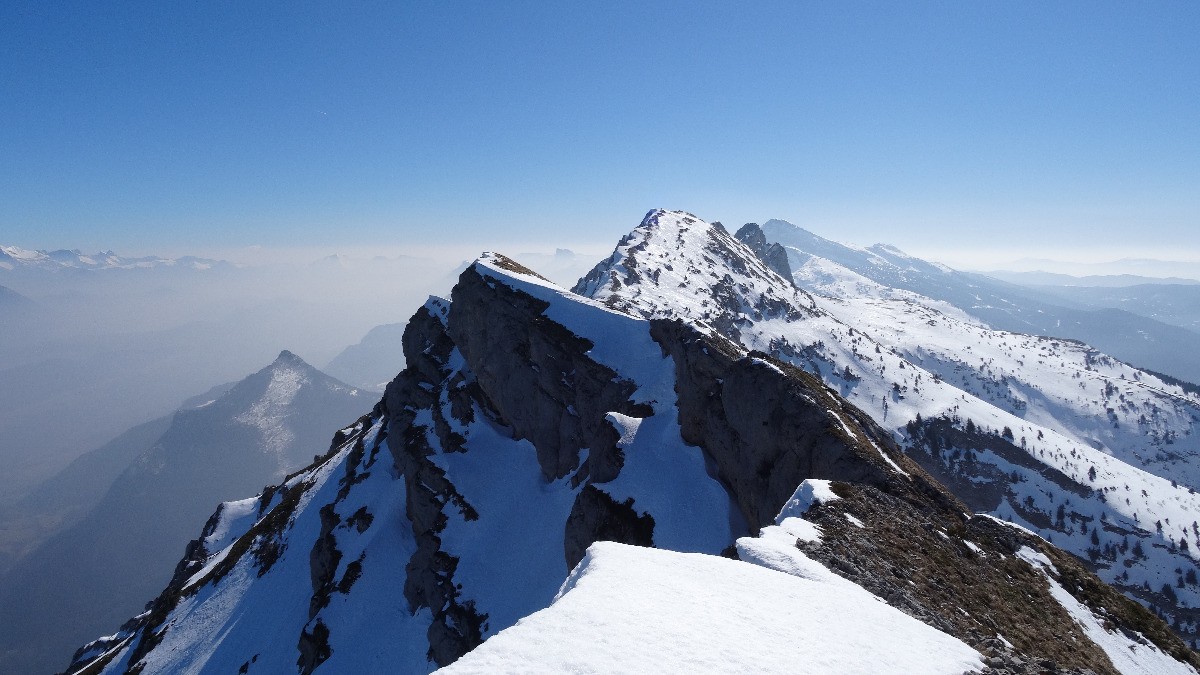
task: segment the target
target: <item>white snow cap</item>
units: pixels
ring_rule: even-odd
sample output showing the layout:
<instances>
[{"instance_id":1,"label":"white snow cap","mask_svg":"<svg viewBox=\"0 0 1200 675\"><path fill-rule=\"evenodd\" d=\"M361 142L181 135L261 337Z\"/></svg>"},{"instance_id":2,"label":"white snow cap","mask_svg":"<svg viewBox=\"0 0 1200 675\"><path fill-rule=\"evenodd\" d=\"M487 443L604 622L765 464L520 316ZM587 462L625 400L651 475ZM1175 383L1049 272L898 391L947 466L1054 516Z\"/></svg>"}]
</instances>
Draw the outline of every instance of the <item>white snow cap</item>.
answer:
<instances>
[{"instance_id":1,"label":"white snow cap","mask_svg":"<svg viewBox=\"0 0 1200 675\"><path fill-rule=\"evenodd\" d=\"M807 479L798 486L792 496L785 504L776 518L776 524L782 524L785 519L792 518L801 518L814 504L831 502L840 499L832 490L830 481L818 479Z\"/></svg>"}]
</instances>

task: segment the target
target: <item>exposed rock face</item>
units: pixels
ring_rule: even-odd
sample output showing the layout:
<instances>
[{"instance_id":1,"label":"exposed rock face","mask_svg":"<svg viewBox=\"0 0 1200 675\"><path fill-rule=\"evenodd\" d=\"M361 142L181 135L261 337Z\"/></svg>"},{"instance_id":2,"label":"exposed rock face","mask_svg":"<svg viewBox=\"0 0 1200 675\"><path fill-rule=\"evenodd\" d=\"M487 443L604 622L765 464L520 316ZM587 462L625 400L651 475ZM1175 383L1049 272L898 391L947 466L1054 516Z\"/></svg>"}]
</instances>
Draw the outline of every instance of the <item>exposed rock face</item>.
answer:
<instances>
[{"instance_id":1,"label":"exposed rock face","mask_svg":"<svg viewBox=\"0 0 1200 675\"><path fill-rule=\"evenodd\" d=\"M822 383L801 370L761 354L755 356L720 338L707 336L679 321L653 320L652 335L675 362L680 424L685 441L702 447L713 460L748 522L754 528L771 523L798 483L808 477L880 485L897 478L897 472L888 464L902 462L916 469L884 434L860 413L831 394ZM890 452L885 460L883 446Z\"/></svg>"},{"instance_id":2,"label":"exposed rock face","mask_svg":"<svg viewBox=\"0 0 1200 675\"><path fill-rule=\"evenodd\" d=\"M442 409L436 404L443 393L459 401L471 397L463 378L447 385L448 365L454 345L445 330L445 303L432 300L411 318L403 338L407 367L386 388L382 406L395 470L403 477L407 497L406 510L417 545L417 551L405 566L404 594L413 608L426 607L434 613L428 633L430 659L442 666L482 642L481 626L486 617L475 610L473 604L458 602L459 594L452 579L458 560L442 550L439 535L446 523L445 508L457 508L468 518L478 517L446 477L444 471L428 459L435 451L429 444L423 426L414 424L418 410ZM443 418L434 420L434 432L447 450L461 447L462 439L449 428L449 423ZM460 417L470 415L470 406L464 402L454 408Z\"/></svg>"},{"instance_id":3,"label":"exposed rock face","mask_svg":"<svg viewBox=\"0 0 1200 675\"><path fill-rule=\"evenodd\" d=\"M615 541L649 547L653 546L654 519L648 514L638 514L633 505L633 499L618 503L608 494L589 484L580 491L565 526L564 551L568 567L573 569L583 558L588 546L597 541Z\"/></svg>"},{"instance_id":4,"label":"exposed rock face","mask_svg":"<svg viewBox=\"0 0 1200 675\"><path fill-rule=\"evenodd\" d=\"M784 279L790 281L792 280L792 272L786 249L778 243L769 243L761 227L756 223L747 223L735 233L735 238L744 243L764 262Z\"/></svg>"},{"instance_id":5,"label":"exposed rock face","mask_svg":"<svg viewBox=\"0 0 1200 675\"><path fill-rule=\"evenodd\" d=\"M539 462L547 479L562 478L579 467L579 450L590 447L589 469L593 481L613 479L620 468L618 436L604 416L612 410L633 417L645 417L650 411L629 401L636 385L620 379L612 369L597 363L586 355L594 345L543 315L548 303L495 283L489 284L471 270L466 270L453 291L447 332L475 375L489 405L513 431L515 438L528 438L537 449Z\"/></svg>"},{"instance_id":6,"label":"exposed rock face","mask_svg":"<svg viewBox=\"0 0 1200 675\"><path fill-rule=\"evenodd\" d=\"M650 414L649 408L629 400L636 386L587 356L593 345L543 315L548 303L486 279L473 266L462 273L449 304L433 301L413 315L403 339L408 367L387 388L383 399L390 438L404 440L390 443L397 472L404 476L408 497L407 512L419 548L406 567L405 595L414 607L428 607L435 617L429 631L430 659L443 666L482 642L487 613L470 602L460 602L454 576L459 559L442 550L439 534L445 526L448 508L457 509L468 521L478 515L429 457L436 451L428 443L423 426L415 423L417 410L431 409L435 433L443 450L462 449L464 438L452 429L473 422L474 410L484 411L517 438L531 440L545 479L556 480L575 472L575 482L612 480L622 468L619 436L604 416L613 410L635 418ZM618 504L598 490L583 488L566 525L566 559L576 563L588 545L600 537L641 545L652 544L653 518L638 515L628 504ZM532 274L510 260L497 256L498 263ZM456 357L464 362L451 377L451 363ZM580 467L580 450L590 449L586 464Z\"/></svg>"}]
</instances>

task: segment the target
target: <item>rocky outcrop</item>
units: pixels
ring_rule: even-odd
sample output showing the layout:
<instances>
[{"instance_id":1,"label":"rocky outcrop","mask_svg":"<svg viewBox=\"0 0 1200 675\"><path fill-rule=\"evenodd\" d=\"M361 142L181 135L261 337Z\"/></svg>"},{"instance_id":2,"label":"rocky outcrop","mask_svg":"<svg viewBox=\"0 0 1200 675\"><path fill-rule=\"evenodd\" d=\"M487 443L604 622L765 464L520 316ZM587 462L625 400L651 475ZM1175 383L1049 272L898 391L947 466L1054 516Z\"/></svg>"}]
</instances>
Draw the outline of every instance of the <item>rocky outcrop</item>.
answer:
<instances>
[{"instance_id":1,"label":"rocky outcrop","mask_svg":"<svg viewBox=\"0 0 1200 675\"><path fill-rule=\"evenodd\" d=\"M632 498L618 503L610 495L591 485L587 485L579 493L565 526L564 549L568 568L573 569L583 558L588 546L597 541L613 541L648 547L653 547L654 518L646 513L639 514L634 508Z\"/></svg>"},{"instance_id":2,"label":"rocky outcrop","mask_svg":"<svg viewBox=\"0 0 1200 675\"><path fill-rule=\"evenodd\" d=\"M543 315L548 303L516 290L484 280L473 267L463 273L453 291L447 331L479 383L479 390L486 402L512 430L514 438L530 440L536 448L545 478L551 480L563 477L579 468L579 450L590 448L587 471L593 481L601 482L613 478L620 469L620 452L616 445L618 435L604 417L609 412L618 412L635 418L650 415L648 406L633 404L630 399L637 385L619 378L616 372L586 356L594 345ZM501 262L525 273L534 274L501 256Z\"/></svg>"},{"instance_id":3,"label":"rocky outcrop","mask_svg":"<svg viewBox=\"0 0 1200 675\"><path fill-rule=\"evenodd\" d=\"M768 243L765 233L757 223L747 223L734 234L735 238L747 245L759 258L784 279L792 283L793 277L786 249L778 243Z\"/></svg>"},{"instance_id":4,"label":"rocky outcrop","mask_svg":"<svg viewBox=\"0 0 1200 675\"><path fill-rule=\"evenodd\" d=\"M443 452L463 451L464 438L456 430L472 422L477 411L489 416L517 439L528 439L534 447L544 477L548 482L573 474L574 483L609 481L619 473L622 463L617 433L604 417L612 410L636 418L651 414L650 407L630 401L636 386L586 355L594 345L544 315L548 303L486 278L473 266L462 273L449 303L433 299L410 319L403 341L408 366L386 389L383 402L396 472L403 476L407 492L407 515L419 548L406 567L405 594L413 608L430 608L434 619L429 631L430 659L443 666L482 642L487 611L462 598L454 577L459 560L442 549L440 533L446 526L448 509L456 509L464 519L475 520L476 511L430 458L436 451L426 432L431 430ZM584 549L600 537L646 546L652 543L653 519L638 515L629 504L618 504L596 489L583 488L565 526L567 560L581 558ZM506 258L495 256L492 261L526 274L533 274ZM417 423L417 411L431 410L432 425ZM585 447L590 452L581 467L580 454Z\"/></svg>"},{"instance_id":5,"label":"rocky outcrop","mask_svg":"<svg viewBox=\"0 0 1200 675\"><path fill-rule=\"evenodd\" d=\"M418 550L405 565L404 595L413 609L428 608L434 615L428 633L430 659L441 666L447 664L483 641L481 626L487 618L475 610L473 604L459 601L460 594L452 579L459 560L441 549L440 532L445 528L447 508L458 508L465 518L477 518L473 508L465 501L445 475L429 458L436 451L429 443L426 427L416 423L417 410L441 409L440 400L452 397L460 404L451 407L451 414L464 418L470 414L473 388L467 386L463 378L448 383L449 361L454 345L445 329L445 302L433 299L414 314L404 333L403 342L407 367L386 388L382 404L394 467L405 483L407 515ZM451 430L442 411L441 424L435 422L433 431L445 450L452 451L461 447L462 437Z\"/></svg>"}]
</instances>

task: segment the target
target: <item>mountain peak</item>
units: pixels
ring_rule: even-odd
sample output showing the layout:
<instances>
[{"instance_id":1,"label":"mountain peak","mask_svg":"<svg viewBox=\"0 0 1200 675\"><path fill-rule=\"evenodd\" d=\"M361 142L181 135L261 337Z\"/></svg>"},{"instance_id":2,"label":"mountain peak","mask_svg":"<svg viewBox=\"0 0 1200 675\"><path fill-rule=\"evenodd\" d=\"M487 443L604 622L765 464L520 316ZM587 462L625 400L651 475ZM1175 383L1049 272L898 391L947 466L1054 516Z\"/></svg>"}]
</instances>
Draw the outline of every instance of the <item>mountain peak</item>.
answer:
<instances>
[{"instance_id":1,"label":"mountain peak","mask_svg":"<svg viewBox=\"0 0 1200 675\"><path fill-rule=\"evenodd\" d=\"M286 365L310 367L303 359L294 353L284 348L279 354L273 364L274 365Z\"/></svg>"},{"instance_id":2,"label":"mountain peak","mask_svg":"<svg viewBox=\"0 0 1200 675\"><path fill-rule=\"evenodd\" d=\"M662 644L684 658L733 634L739 647L766 634L766 641L734 659L763 671L806 660L795 645L845 666L851 652L866 669L898 659L879 650L873 635L907 625L897 644L924 671L958 673L984 662L1076 671L1113 672L1105 652L1154 658L1153 672L1185 672L1189 666L1124 637L1147 628L1169 654L1193 655L1139 604L1109 601L1087 570L1028 534L968 513L966 507L901 451L892 430L921 397L911 366L820 310L729 231L685 213L655 210L576 288L589 299L565 292L504 255L485 253L463 271L447 303L434 298L414 314L402 338L406 366L370 412L337 432L327 453L282 485L218 510L149 611L77 653L69 672L132 670L145 673L241 669L359 672L381 663L396 671L427 672L467 654L458 672L563 669L495 653L522 635L583 634L580 647L552 646L576 664L584 647L614 643L611 625L630 638L627 645ZM820 360L868 405L895 405L886 429L821 378ZM584 605L621 582L610 605L571 627L563 609ZM840 649L815 632L829 616L854 616L856 625L836 624L828 639L852 638ZM594 658L604 670L660 668L636 652L627 665ZM715 605L714 623L701 631L683 619ZM631 631L629 595L652 585L658 598L637 596ZM931 669L924 655L952 653L955 662ZM859 620L883 607L879 597L895 604L872 625ZM776 646L783 651L760 664L745 660ZM277 394L261 397L266 410L289 391L282 380ZM931 374L921 391L951 388ZM650 552L621 544L670 548L678 553ZM799 611L796 617L766 614L782 606ZM210 639L211 626L226 626L219 640ZM669 636L645 631L684 626ZM743 345L720 337L742 333ZM545 657L544 641L529 656Z\"/></svg>"},{"instance_id":3,"label":"mountain peak","mask_svg":"<svg viewBox=\"0 0 1200 675\"><path fill-rule=\"evenodd\" d=\"M613 308L645 317L670 318L691 318L725 336L736 335L745 322L774 319L799 320L812 306L812 300L793 287L790 278L781 274L764 255L726 230L686 212L657 209L648 213L639 226L621 239L611 256L594 268L571 290Z\"/></svg>"},{"instance_id":4,"label":"mountain peak","mask_svg":"<svg viewBox=\"0 0 1200 675\"><path fill-rule=\"evenodd\" d=\"M674 229L681 222L692 224L701 224L706 227L712 226L688 211L672 210L657 208L649 211L640 223L639 228L662 226Z\"/></svg>"}]
</instances>

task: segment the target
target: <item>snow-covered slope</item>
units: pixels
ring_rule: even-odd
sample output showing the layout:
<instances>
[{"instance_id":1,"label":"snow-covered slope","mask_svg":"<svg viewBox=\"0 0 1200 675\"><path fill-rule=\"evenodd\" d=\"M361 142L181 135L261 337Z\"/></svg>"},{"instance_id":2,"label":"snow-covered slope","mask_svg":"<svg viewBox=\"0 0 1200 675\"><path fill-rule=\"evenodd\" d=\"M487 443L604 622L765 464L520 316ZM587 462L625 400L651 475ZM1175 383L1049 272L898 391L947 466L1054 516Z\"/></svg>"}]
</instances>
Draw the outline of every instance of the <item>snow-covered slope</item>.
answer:
<instances>
[{"instance_id":1,"label":"snow-covered slope","mask_svg":"<svg viewBox=\"0 0 1200 675\"><path fill-rule=\"evenodd\" d=\"M946 304L906 291L885 287L815 255L793 274L798 285L829 298L823 307L848 325L856 326L918 365L975 396L1039 426L1046 427L1093 446L1128 463L1193 488L1200 488L1200 407L1200 396L1179 386L1111 358L1080 342L997 331Z\"/></svg>"},{"instance_id":2,"label":"snow-covered slope","mask_svg":"<svg viewBox=\"0 0 1200 675\"><path fill-rule=\"evenodd\" d=\"M1118 309L1091 309L1070 307L1068 303L1045 298L1023 287L978 274L958 271L908 255L892 246L879 244L864 248L850 246L825 239L785 221L770 220L762 228L767 239L786 248L792 270L801 267L812 256L820 257L890 288L902 289L951 304L996 328L1023 333L1081 340L1121 360L1192 382L1200 381L1200 354L1195 349L1198 334L1190 330Z\"/></svg>"},{"instance_id":3,"label":"snow-covered slope","mask_svg":"<svg viewBox=\"0 0 1200 675\"><path fill-rule=\"evenodd\" d=\"M290 352L283 352L273 363L231 387L217 389L209 400L200 400L174 414L164 430L126 461L123 471L101 470L91 479L109 483L101 495L93 496L74 524L49 538L0 576L0 672L44 672L63 665L65 652L139 610L168 580L182 550L219 501L254 493L311 462L313 456L326 451L328 431L356 418L370 401L356 390L321 373Z\"/></svg>"},{"instance_id":4,"label":"snow-covered slope","mask_svg":"<svg viewBox=\"0 0 1200 675\"><path fill-rule=\"evenodd\" d=\"M680 318L811 371L915 451L912 455L976 509L1018 522L1096 565L1100 576L1179 619L1184 633L1192 636L1200 600L1197 561L1200 557L1200 497L1195 494L1196 423L1200 420L1200 398L1176 385L1123 364L1081 344L994 331L942 303L927 300L909 291L887 288L844 267L807 258L792 261L798 285L817 283L812 294L794 288L724 230L683 212L652 211L574 290L609 305L650 318ZM883 249L863 254L896 262L903 254ZM937 267L906 258L912 268L932 273Z\"/></svg>"},{"instance_id":5,"label":"snow-covered slope","mask_svg":"<svg viewBox=\"0 0 1200 675\"><path fill-rule=\"evenodd\" d=\"M514 662L538 628L610 614L615 603L669 613L686 599L670 592L705 584L712 602L691 598L696 612L745 601L736 616L703 618L706 626L729 623L700 655L743 650L727 640L759 631L758 644L773 650L753 663L784 672L798 665L781 657L826 651L810 670L839 671L838 664L913 658L914 644L939 651L925 661L935 673L979 665L980 657L1117 673L1108 657L1065 613L1042 574L1015 556L1018 544L1050 556L1056 551L1031 535L975 537L979 554L960 542L936 558L913 557L903 545L879 537L852 539L836 526L853 522L821 504L851 504L865 530L959 534L973 527L964 506L900 451L890 434L807 372L682 321L638 317L565 291L501 255L486 255L463 272L449 302L433 297L410 320L403 341L407 364L372 411L335 435L329 451L311 466L256 498L222 504L148 611L78 653L70 672L422 672L450 664L484 644L479 663L463 660L463 669L536 670ZM733 277L725 292L761 291L736 307L756 319L746 320L714 305L708 326L725 322L751 332L757 319L793 324L833 320L812 307L786 307L799 293L773 291ZM1115 630L1146 630L1163 651L1185 659L1195 658L1159 621L1131 601L1082 594L1081 587L1104 586L1080 567L1060 566L1078 575L1073 598L1108 616ZM893 628L912 641L812 633L769 623L804 612L784 599L816 603L827 613L859 611L870 626ZM945 578L965 565L990 582L967 593L949 584L923 583L885 597L924 625L905 619L863 590L868 580ZM988 584L1023 572L1027 582L983 622L960 618L960 604L1001 589ZM630 627L610 620L582 636L616 648L631 636ZM676 570L679 584L653 592L637 579L652 580L664 567ZM850 580L851 563L875 559L888 573ZM853 552L799 551L802 540L822 541L823 535ZM610 562L619 571L635 565L641 575L606 590ZM628 552L597 540L666 548L678 553ZM663 637L696 640L697 635L659 625ZM1029 618L1059 617L1046 631ZM715 558L737 555L769 569ZM987 630L1014 636L1007 645ZM751 257L741 266L760 271Z\"/></svg>"}]
</instances>

